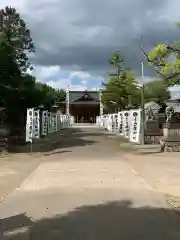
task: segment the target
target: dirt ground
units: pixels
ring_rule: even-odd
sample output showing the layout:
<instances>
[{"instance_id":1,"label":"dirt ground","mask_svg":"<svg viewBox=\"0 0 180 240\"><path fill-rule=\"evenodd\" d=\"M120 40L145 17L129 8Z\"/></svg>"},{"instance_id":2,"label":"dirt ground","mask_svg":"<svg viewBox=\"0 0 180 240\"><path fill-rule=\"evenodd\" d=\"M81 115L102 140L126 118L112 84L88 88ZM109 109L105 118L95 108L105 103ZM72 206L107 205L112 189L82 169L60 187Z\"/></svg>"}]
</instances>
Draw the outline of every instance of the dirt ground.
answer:
<instances>
[{"instance_id":1,"label":"dirt ground","mask_svg":"<svg viewBox=\"0 0 180 240\"><path fill-rule=\"evenodd\" d=\"M126 156L119 146L119 139L113 135L109 134L95 126L77 126L57 134L46 140L46 145L40 144L41 148L33 146L34 151L32 155L25 153L12 154L10 160L2 160L1 179L7 180L6 187L6 196L0 204L0 222L2 239L21 240L57 239L72 240L76 239L81 240L110 240L108 239L117 240L123 239L134 240L144 239L149 240L173 240L180 239L180 218L168 203L163 191L157 188L151 180L164 173L162 171L154 170L154 175L150 174L153 169L153 164L146 167L141 163L146 160L138 160L138 156L131 153L131 159ZM171 168L167 160L167 169ZM162 168L160 162L156 167ZM147 173L149 168L149 178ZM166 185L165 180L162 184Z\"/></svg>"}]
</instances>

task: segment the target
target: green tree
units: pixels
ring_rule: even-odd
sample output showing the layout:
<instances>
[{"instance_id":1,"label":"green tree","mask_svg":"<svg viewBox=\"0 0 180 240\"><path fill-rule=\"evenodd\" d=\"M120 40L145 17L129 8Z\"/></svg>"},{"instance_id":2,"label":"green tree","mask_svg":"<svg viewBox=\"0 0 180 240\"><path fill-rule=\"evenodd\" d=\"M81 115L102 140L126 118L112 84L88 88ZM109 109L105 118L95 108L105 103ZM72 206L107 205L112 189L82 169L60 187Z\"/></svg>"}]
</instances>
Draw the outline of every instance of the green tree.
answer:
<instances>
[{"instance_id":1,"label":"green tree","mask_svg":"<svg viewBox=\"0 0 180 240\"><path fill-rule=\"evenodd\" d=\"M13 51L14 51L12 47L6 40L3 34L1 34L0 37L0 82L0 104L2 105L6 105L7 100L13 89L15 90L17 87L17 83L16 79L21 75L21 73L16 63L16 59L14 58Z\"/></svg>"},{"instance_id":2,"label":"green tree","mask_svg":"<svg viewBox=\"0 0 180 240\"><path fill-rule=\"evenodd\" d=\"M13 132L15 128L22 128L25 122L26 113L26 109L32 107L37 107L40 105L44 105L45 108L50 110L52 105L64 97L64 91L58 91L47 85L37 82L34 76L27 74L27 70L32 68L31 64L28 58L28 52L34 52L34 45L30 34L30 30L28 30L24 21L16 11L14 8L7 7L0 11L0 80L0 105L7 108L8 112L7 120L12 132Z\"/></svg>"},{"instance_id":3,"label":"green tree","mask_svg":"<svg viewBox=\"0 0 180 240\"><path fill-rule=\"evenodd\" d=\"M162 103L170 98L170 92L167 86L164 81L160 80L158 80L145 84L144 89L144 97L146 102L151 101L155 101L157 103Z\"/></svg>"},{"instance_id":4,"label":"green tree","mask_svg":"<svg viewBox=\"0 0 180 240\"><path fill-rule=\"evenodd\" d=\"M113 77L120 78L120 76L121 72L125 70L124 67L124 57L122 56L120 51L115 51L117 52L114 52L111 56L109 60L109 63L111 67L116 69L115 73L109 73L109 76Z\"/></svg>"},{"instance_id":5,"label":"green tree","mask_svg":"<svg viewBox=\"0 0 180 240\"><path fill-rule=\"evenodd\" d=\"M109 73L109 77L108 81L103 84L104 88L102 96L102 100L103 104L109 108L109 109L114 110L115 108L122 109L126 108L128 105L132 105L135 99L134 97L138 92L137 88L135 82L136 84L135 78L132 72L125 68L124 59L119 51L113 53L109 61L111 67L115 68L115 72L111 73Z\"/></svg>"},{"instance_id":6,"label":"green tree","mask_svg":"<svg viewBox=\"0 0 180 240\"><path fill-rule=\"evenodd\" d=\"M51 87L46 84L45 84L38 82L37 82L35 86L36 90L38 93L39 99L35 101L37 104L37 101L40 106L40 104L44 105L44 108L50 110L52 106L53 105L65 100L65 98L66 94L64 90L55 90L55 89Z\"/></svg>"},{"instance_id":7,"label":"green tree","mask_svg":"<svg viewBox=\"0 0 180 240\"><path fill-rule=\"evenodd\" d=\"M27 95L23 97L23 94L27 94L29 87L25 90L27 83L31 83L27 80L27 76L25 73L31 66L27 56L28 52L34 51L34 47L30 33L29 29L27 29L26 24L20 16L16 11L16 9L9 7L4 8L0 10L0 60L0 90L1 100L0 104L4 106L8 109L8 116L7 120L10 125L18 125L20 118L22 110L22 99L26 99ZM31 87L36 83L32 82ZM16 118L13 117L16 116Z\"/></svg>"},{"instance_id":8,"label":"green tree","mask_svg":"<svg viewBox=\"0 0 180 240\"><path fill-rule=\"evenodd\" d=\"M21 18L19 13L17 13L16 9L11 7L5 7L5 9L1 9L0 12L0 31L4 36L8 44L13 48L14 58L15 58L19 68L22 72L26 72L27 68L32 68L32 66L28 59L28 53L36 51L35 50L34 43L33 43L30 31L27 27L26 24L22 18Z\"/></svg>"},{"instance_id":9,"label":"green tree","mask_svg":"<svg viewBox=\"0 0 180 240\"><path fill-rule=\"evenodd\" d=\"M168 86L172 86L178 84L180 84L180 40L176 40L178 41L174 41L170 44L165 43L161 43L156 46L148 52L146 53L142 48L142 50L146 57L150 65L154 68L158 75L160 77L165 80L165 84ZM178 24L178 27L180 27L180 24Z\"/></svg>"}]
</instances>

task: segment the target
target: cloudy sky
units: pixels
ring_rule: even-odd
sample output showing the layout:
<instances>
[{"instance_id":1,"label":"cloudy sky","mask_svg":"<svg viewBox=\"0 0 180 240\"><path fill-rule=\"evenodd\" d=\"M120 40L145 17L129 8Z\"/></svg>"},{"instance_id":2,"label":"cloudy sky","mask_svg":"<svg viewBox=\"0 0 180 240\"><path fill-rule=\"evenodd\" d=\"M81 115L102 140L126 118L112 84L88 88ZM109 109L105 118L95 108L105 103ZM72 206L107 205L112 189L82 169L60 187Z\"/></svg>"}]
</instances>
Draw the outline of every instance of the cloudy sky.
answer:
<instances>
[{"instance_id":1,"label":"cloudy sky","mask_svg":"<svg viewBox=\"0 0 180 240\"><path fill-rule=\"evenodd\" d=\"M16 7L27 23L35 43L36 51L33 61L35 68L34 73L39 81L45 82L56 88L63 88L69 85L74 89L95 88L99 88L102 79L106 78L108 70L108 58L113 51L120 50L125 57L126 65L136 72L137 76L140 75L140 63L143 57L139 49L140 43L140 36L143 36L143 45L146 50L160 42L169 42L178 38L180 31L178 31L174 24L180 20L179 8L180 6L180 0L83 0L39 0L35 1L29 0L0 0L0 7L11 6ZM153 75L150 69L146 69L145 74L147 76Z\"/></svg>"}]
</instances>

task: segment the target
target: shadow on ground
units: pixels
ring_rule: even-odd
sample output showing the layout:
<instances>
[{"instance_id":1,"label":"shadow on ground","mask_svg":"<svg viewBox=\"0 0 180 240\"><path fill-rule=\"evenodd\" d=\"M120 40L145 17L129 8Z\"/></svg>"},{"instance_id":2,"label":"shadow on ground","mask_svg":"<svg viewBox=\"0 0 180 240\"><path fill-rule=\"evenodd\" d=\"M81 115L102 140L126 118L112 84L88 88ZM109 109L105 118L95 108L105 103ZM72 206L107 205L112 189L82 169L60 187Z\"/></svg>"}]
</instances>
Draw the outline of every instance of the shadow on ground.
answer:
<instances>
[{"instance_id":1,"label":"shadow on ground","mask_svg":"<svg viewBox=\"0 0 180 240\"><path fill-rule=\"evenodd\" d=\"M150 144L144 145L136 144L129 142L121 142L120 144L120 148L125 152L127 152L139 155L155 155L162 154L161 146L156 144L157 145Z\"/></svg>"},{"instance_id":2,"label":"shadow on ground","mask_svg":"<svg viewBox=\"0 0 180 240\"><path fill-rule=\"evenodd\" d=\"M76 240L132 240L180 240L180 220L173 210L169 209L166 210L158 208L152 208L148 207L138 208L134 208L131 201L122 201L120 202L112 202L104 205L84 206L78 208L71 212L69 212L65 215L57 216L53 218L45 219L35 222L30 219L28 221L26 216L22 214L21 217L24 222L24 229L19 221L14 221L15 217L7 219L1 220L1 225L5 240L41 240L39 239L48 240ZM20 219L19 214L16 218Z\"/></svg>"},{"instance_id":3,"label":"shadow on ground","mask_svg":"<svg viewBox=\"0 0 180 240\"><path fill-rule=\"evenodd\" d=\"M138 152L139 155L154 155L158 156L159 153L159 155L163 153L162 152L161 150L156 150L158 151L150 152L152 151L142 152Z\"/></svg>"},{"instance_id":4,"label":"shadow on ground","mask_svg":"<svg viewBox=\"0 0 180 240\"><path fill-rule=\"evenodd\" d=\"M46 138L34 141L33 145L27 144L23 145L19 146L20 145L10 145L8 151L8 152L13 153L21 153L38 152L42 152L47 153L44 155L48 155L48 152L51 152L57 149L63 149L62 151L60 150L58 152L52 153L51 154L70 152L72 151L70 150L65 151L64 148L67 148L81 146L91 145L96 144L99 139L98 138L98 137L103 138L106 133L104 131L100 131L94 132L97 130L91 131L85 131L80 128L67 128L69 129L62 130L53 134L50 135Z\"/></svg>"}]
</instances>

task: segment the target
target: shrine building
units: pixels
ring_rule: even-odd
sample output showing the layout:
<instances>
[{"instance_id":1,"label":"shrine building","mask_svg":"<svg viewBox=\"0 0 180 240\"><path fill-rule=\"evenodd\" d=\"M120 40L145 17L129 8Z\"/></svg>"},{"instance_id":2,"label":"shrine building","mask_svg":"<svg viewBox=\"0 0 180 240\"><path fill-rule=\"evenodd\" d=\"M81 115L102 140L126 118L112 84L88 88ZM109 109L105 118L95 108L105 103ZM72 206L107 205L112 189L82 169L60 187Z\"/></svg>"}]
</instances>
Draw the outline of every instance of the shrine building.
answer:
<instances>
[{"instance_id":1,"label":"shrine building","mask_svg":"<svg viewBox=\"0 0 180 240\"><path fill-rule=\"evenodd\" d=\"M68 114L74 117L76 123L95 123L96 121L96 117L100 115L100 110L101 106L100 101L101 95L99 91L91 91L85 90L87 91L67 91L66 94L66 101L61 102L59 106L60 110L64 113Z\"/></svg>"}]
</instances>

